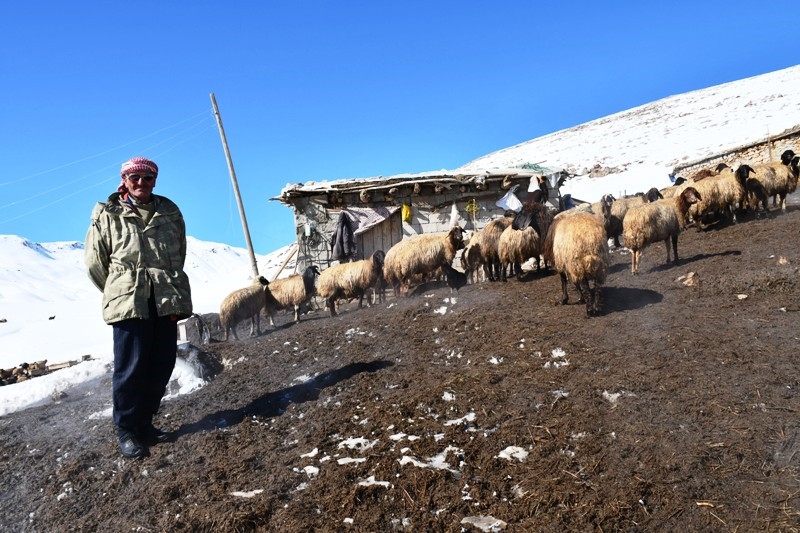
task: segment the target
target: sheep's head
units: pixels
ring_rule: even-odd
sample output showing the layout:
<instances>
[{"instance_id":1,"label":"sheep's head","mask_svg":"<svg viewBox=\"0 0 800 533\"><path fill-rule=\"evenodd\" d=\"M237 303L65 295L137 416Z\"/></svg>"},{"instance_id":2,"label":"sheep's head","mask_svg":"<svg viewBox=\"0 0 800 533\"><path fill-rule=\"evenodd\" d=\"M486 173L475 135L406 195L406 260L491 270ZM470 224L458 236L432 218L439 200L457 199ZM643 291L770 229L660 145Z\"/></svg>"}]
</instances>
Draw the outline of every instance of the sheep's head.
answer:
<instances>
[{"instance_id":1,"label":"sheep's head","mask_svg":"<svg viewBox=\"0 0 800 533\"><path fill-rule=\"evenodd\" d=\"M795 157L795 153L790 149L786 149L781 156L781 162L785 165L790 165L792 161Z\"/></svg>"},{"instance_id":2,"label":"sheep's head","mask_svg":"<svg viewBox=\"0 0 800 533\"><path fill-rule=\"evenodd\" d=\"M464 248L464 230L459 226L455 226L448 232L447 238L452 245L454 250L458 250Z\"/></svg>"},{"instance_id":3,"label":"sheep's head","mask_svg":"<svg viewBox=\"0 0 800 533\"><path fill-rule=\"evenodd\" d=\"M659 199L663 199L663 196L660 191L656 188L652 187L644 194L644 198L646 202L651 202L655 201Z\"/></svg>"},{"instance_id":4,"label":"sheep's head","mask_svg":"<svg viewBox=\"0 0 800 533\"><path fill-rule=\"evenodd\" d=\"M372 269L376 271L382 272L385 259L385 253L381 250L376 250L371 257L372 265Z\"/></svg>"},{"instance_id":5,"label":"sheep's head","mask_svg":"<svg viewBox=\"0 0 800 533\"><path fill-rule=\"evenodd\" d=\"M703 199L700 194L694 187L688 187L681 192L681 197L688 205L695 204Z\"/></svg>"},{"instance_id":6,"label":"sheep's head","mask_svg":"<svg viewBox=\"0 0 800 533\"><path fill-rule=\"evenodd\" d=\"M716 172L718 173L727 168L729 168L727 164L725 163L719 163L715 169Z\"/></svg>"}]
</instances>

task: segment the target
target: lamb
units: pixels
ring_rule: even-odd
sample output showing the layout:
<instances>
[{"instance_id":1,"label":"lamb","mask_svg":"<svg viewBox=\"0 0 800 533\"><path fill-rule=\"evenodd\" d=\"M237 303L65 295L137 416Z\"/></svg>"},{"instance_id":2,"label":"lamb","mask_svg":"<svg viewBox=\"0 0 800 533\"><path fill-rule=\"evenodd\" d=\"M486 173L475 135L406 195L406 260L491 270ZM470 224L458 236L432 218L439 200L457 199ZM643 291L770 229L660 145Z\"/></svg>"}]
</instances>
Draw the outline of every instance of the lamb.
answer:
<instances>
[{"instance_id":1,"label":"lamb","mask_svg":"<svg viewBox=\"0 0 800 533\"><path fill-rule=\"evenodd\" d=\"M269 283L263 276L259 276L251 286L239 289L226 296L220 307L219 319L225 335L225 341L229 340L229 332L233 333L234 338L238 340L236 329L237 324L247 318L251 318L251 327L250 336L260 335L260 311L265 308L270 291L268 287Z\"/></svg>"},{"instance_id":2,"label":"lamb","mask_svg":"<svg viewBox=\"0 0 800 533\"><path fill-rule=\"evenodd\" d=\"M392 246L386 254L384 265L384 276L387 282L393 286L395 295L399 295L401 291L406 294L412 279L416 276L423 277L440 269L445 264L451 264L458 250L463 248L463 228L454 225L445 235L428 235L424 234L411 236Z\"/></svg>"},{"instance_id":3,"label":"lamb","mask_svg":"<svg viewBox=\"0 0 800 533\"><path fill-rule=\"evenodd\" d=\"M767 211L767 206L763 196L776 196L780 199L779 204L781 211L786 212L786 196L796 190L800 168L800 157L795 156L793 150L785 150L781 157L781 162L768 163L754 166L743 165L738 168L736 172L741 174L745 181L755 179L759 184L751 184L750 192L760 190L760 194L756 195L760 201L756 204L763 202L763 209Z\"/></svg>"},{"instance_id":4,"label":"lamb","mask_svg":"<svg viewBox=\"0 0 800 533\"><path fill-rule=\"evenodd\" d=\"M385 254L382 250L377 250L367 259L335 265L323 271L320 275L317 286L317 295L325 300L332 316L337 316L336 304L338 299L359 298L358 308L361 310L365 294L371 289L382 279ZM368 297L367 304L371 307L371 303Z\"/></svg>"},{"instance_id":5,"label":"lamb","mask_svg":"<svg viewBox=\"0 0 800 533\"><path fill-rule=\"evenodd\" d=\"M688 213L697 226L698 230L704 229L703 222L703 216L719 212L728 217L733 223L737 222L736 211L745 199L746 189L746 179L740 173L736 173L724 164L717 166L717 174L710 176L695 182L693 186L702 198L702 200L691 206Z\"/></svg>"},{"instance_id":6,"label":"lamb","mask_svg":"<svg viewBox=\"0 0 800 533\"><path fill-rule=\"evenodd\" d=\"M461 256L461 265L467 277L468 282L473 284L478 282L482 276L484 264L480 244L480 234L476 234L465 248ZM483 280L487 279L484 274Z\"/></svg>"},{"instance_id":7,"label":"lamb","mask_svg":"<svg viewBox=\"0 0 800 533\"><path fill-rule=\"evenodd\" d=\"M556 216L546 237L544 245L544 254L546 261L550 262L560 275L562 290L561 304L568 304L567 280L573 283L579 292L581 301L585 303L587 317L600 315L601 308L599 286L605 282L609 261L608 239L602 218L586 211L577 211L566 216Z\"/></svg>"},{"instance_id":8,"label":"lamb","mask_svg":"<svg viewBox=\"0 0 800 533\"><path fill-rule=\"evenodd\" d=\"M270 286L271 297L267 301L266 310L271 326L275 328L274 315L276 311L287 308L292 307L294 311L294 321L299 323L300 306L308 303L315 294L315 281L320 272L316 266L310 265L300 274L295 274L285 278L274 280Z\"/></svg>"},{"instance_id":9,"label":"lamb","mask_svg":"<svg viewBox=\"0 0 800 533\"><path fill-rule=\"evenodd\" d=\"M649 244L663 240L667 250L667 263L670 263L670 238L674 254L674 264L678 263L677 241L679 233L685 228L687 214L691 205L703 200L695 187L689 186L674 198L667 198L632 208L627 213L623 223L623 236L626 246L632 251L631 274L637 274L639 269L642 251Z\"/></svg>"},{"instance_id":10,"label":"lamb","mask_svg":"<svg viewBox=\"0 0 800 533\"><path fill-rule=\"evenodd\" d=\"M501 278L500 270L501 268L498 252L498 246L500 237L503 231L512 224L514 218L508 217L503 217L493 220L488 223L479 234L479 244L485 275L491 282Z\"/></svg>"},{"instance_id":11,"label":"lamb","mask_svg":"<svg viewBox=\"0 0 800 533\"><path fill-rule=\"evenodd\" d=\"M504 230L500 237L498 244L498 255L501 266L501 281L507 281L506 272L516 275L517 279L521 279L522 273L521 265L529 259L534 257L538 259L541 252L541 241L539 235L532 226L522 229L517 228L515 224L513 224Z\"/></svg>"},{"instance_id":12,"label":"lamb","mask_svg":"<svg viewBox=\"0 0 800 533\"><path fill-rule=\"evenodd\" d=\"M451 294L455 288L457 293L459 289L467 284L467 277L466 273L459 271L450 264L446 263L443 266L447 284L450 288Z\"/></svg>"}]
</instances>

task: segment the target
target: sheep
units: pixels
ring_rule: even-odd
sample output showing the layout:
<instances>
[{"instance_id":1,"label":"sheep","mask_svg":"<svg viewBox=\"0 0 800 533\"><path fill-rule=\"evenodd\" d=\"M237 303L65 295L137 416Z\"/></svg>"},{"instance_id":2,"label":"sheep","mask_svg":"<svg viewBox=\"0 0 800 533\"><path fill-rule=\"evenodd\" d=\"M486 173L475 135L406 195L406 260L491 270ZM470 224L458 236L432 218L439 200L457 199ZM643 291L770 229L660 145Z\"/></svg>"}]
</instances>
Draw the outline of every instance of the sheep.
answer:
<instances>
[{"instance_id":1,"label":"sheep","mask_svg":"<svg viewBox=\"0 0 800 533\"><path fill-rule=\"evenodd\" d=\"M263 276L259 276L251 286L236 290L225 297L220 307L219 319L225 335L225 341L229 340L229 332L233 333L234 338L238 340L236 329L237 324L247 318L251 318L251 327L250 336L260 335L260 311L265 308L270 291L268 287L269 283Z\"/></svg>"},{"instance_id":2,"label":"sheep","mask_svg":"<svg viewBox=\"0 0 800 533\"><path fill-rule=\"evenodd\" d=\"M455 288L457 293L459 289L467 284L467 274L456 269L449 263L442 264L445 275L447 284L450 288L451 294Z\"/></svg>"},{"instance_id":3,"label":"sheep","mask_svg":"<svg viewBox=\"0 0 800 533\"><path fill-rule=\"evenodd\" d=\"M628 210L632 207L639 206L663 198L662 192L654 187L649 189L646 193L614 200L611 206L611 213L606 227L608 238L613 239L615 248L620 248L619 238L622 233L624 219ZM601 204L603 200L601 200L592 204L592 213L600 214L602 209Z\"/></svg>"},{"instance_id":4,"label":"sheep","mask_svg":"<svg viewBox=\"0 0 800 533\"><path fill-rule=\"evenodd\" d=\"M308 303L315 294L315 279L320 273L318 268L314 265L310 265L300 274L294 274L286 278L274 280L270 286L271 297L267 301L266 310L271 326L275 328L274 315L276 311L287 308L292 307L294 311L294 323L299 322L300 309L301 305Z\"/></svg>"},{"instance_id":5,"label":"sheep","mask_svg":"<svg viewBox=\"0 0 800 533\"><path fill-rule=\"evenodd\" d=\"M484 266L480 242L480 234L478 233L473 238L470 243L464 249L461 255L461 265L467 277L468 282L473 284L486 279L483 269Z\"/></svg>"},{"instance_id":6,"label":"sheep","mask_svg":"<svg viewBox=\"0 0 800 533\"><path fill-rule=\"evenodd\" d=\"M580 295L580 300L586 304L586 317L599 316L601 309L599 286L605 282L609 261L608 237L604 227L603 218L585 211L577 211L566 216L556 216L550 228L543 247L545 259L552 264L560 276L562 291L561 304L568 304L567 280L574 284Z\"/></svg>"},{"instance_id":7,"label":"sheep","mask_svg":"<svg viewBox=\"0 0 800 533\"><path fill-rule=\"evenodd\" d=\"M411 236L393 245L386 254L384 265L384 276L387 282L392 285L396 296L402 292L406 294L412 279L416 276L423 277L440 269L445 264L451 264L458 250L463 248L463 228L454 225L445 235L429 235L423 234Z\"/></svg>"},{"instance_id":8,"label":"sheep","mask_svg":"<svg viewBox=\"0 0 800 533\"><path fill-rule=\"evenodd\" d=\"M793 150L785 150L781 157L781 162L768 163L754 166L742 165L735 172L740 173L746 182L751 179L757 180L757 184L751 182L751 192L760 191L756 195L763 203L764 211L768 210L763 195L778 197L781 211L786 212L786 196L796 190L800 168L800 157L795 156Z\"/></svg>"},{"instance_id":9,"label":"sheep","mask_svg":"<svg viewBox=\"0 0 800 533\"><path fill-rule=\"evenodd\" d=\"M528 227L532 227L540 237L546 235L553 220L555 212L545 205L538 203L524 203L522 209L514 218L513 222L517 228L525 230ZM542 268L542 262L540 256L540 251L535 255L537 271ZM547 262L544 260L544 268L547 269Z\"/></svg>"},{"instance_id":10,"label":"sheep","mask_svg":"<svg viewBox=\"0 0 800 533\"><path fill-rule=\"evenodd\" d=\"M479 234L479 244L485 277L491 281L495 281L501 277L500 272L501 267L498 254L498 245L500 237L503 231L512 224L513 218L504 216L493 220L488 223Z\"/></svg>"},{"instance_id":11,"label":"sheep","mask_svg":"<svg viewBox=\"0 0 800 533\"><path fill-rule=\"evenodd\" d=\"M677 243L679 234L685 227L687 214L690 206L703 199L694 187L689 186L676 197L663 199L631 208L628 212L623 222L623 238L627 247L632 251L631 268L632 274L637 274L639 269L642 251L649 244L663 240L667 250L667 263L670 263L670 239L674 253L674 264L678 263Z\"/></svg>"},{"instance_id":12,"label":"sheep","mask_svg":"<svg viewBox=\"0 0 800 533\"><path fill-rule=\"evenodd\" d=\"M737 222L736 211L745 199L746 187L745 180L740 173L735 173L723 163L717 167L717 173L695 182L693 186L703 199L690 207L688 215L695 223L699 231L704 229L703 222L703 216L720 212L734 223Z\"/></svg>"},{"instance_id":13,"label":"sheep","mask_svg":"<svg viewBox=\"0 0 800 533\"><path fill-rule=\"evenodd\" d=\"M376 285L383 276L383 268L385 253L381 250L377 250L367 259L335 265L323 271L320 275L317 286L317 295L325 300L332 316L337 316L336 303L338 299L359 298L358 308L361 310L365 294ZM367 304L371 307L371 303L368 297Z\"/></svg>"},{"instance_id":14,"label":"sheep","mask_svg":"<svg viewBox=\"0 0 800 533\"><path fill-rule=\"evenodd\" d=\"M516 275L517 279L521 279L522 273L521 265L529 259L534 257L538 259L541 252L541 241L539 235L533 227L529 226L524 229L519 229L513 224L503 231L498 243L498 255L501 266L501 281L506 281L506 272Z\"/></svg>"}]
</instances>

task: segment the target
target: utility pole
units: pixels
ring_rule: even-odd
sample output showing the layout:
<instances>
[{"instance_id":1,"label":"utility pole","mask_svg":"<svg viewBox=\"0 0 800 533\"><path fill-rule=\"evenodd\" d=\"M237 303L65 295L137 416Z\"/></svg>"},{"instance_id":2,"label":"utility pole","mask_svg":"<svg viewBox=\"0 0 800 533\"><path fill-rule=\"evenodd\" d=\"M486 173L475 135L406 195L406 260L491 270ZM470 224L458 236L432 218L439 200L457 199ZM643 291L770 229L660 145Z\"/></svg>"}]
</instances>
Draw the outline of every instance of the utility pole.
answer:
<instances>
[{"instance_id":1,"label":"utility pole","mask_svg":"<svg viewBox=\"0 0 800 533\"><path fill-rule=\"evenodd\" d=\"M258 268L252 244L242 201L234 168L227 142L220 113L217 104L214 93L209 93L220 134L234 191L236 198L243 229L251 261L252 272L254 279L259 277Z\"/></svg>"}]
</instances>

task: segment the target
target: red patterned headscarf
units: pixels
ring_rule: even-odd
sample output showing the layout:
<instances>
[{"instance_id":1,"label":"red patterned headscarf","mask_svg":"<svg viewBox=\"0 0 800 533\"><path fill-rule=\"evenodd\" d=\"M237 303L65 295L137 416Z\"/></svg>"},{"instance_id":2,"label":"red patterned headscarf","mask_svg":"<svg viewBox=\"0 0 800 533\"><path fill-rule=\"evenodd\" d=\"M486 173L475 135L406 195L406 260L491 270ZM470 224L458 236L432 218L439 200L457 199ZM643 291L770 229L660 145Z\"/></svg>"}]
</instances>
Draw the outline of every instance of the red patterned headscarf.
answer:
<instances>
[{"instance_id":1,"label":"red patterned headscarf","mask_svg":"<svg viewBox=\"0 0 800 533\"><path fill-rule=\"evenodd\" d=\"M157 177L158 172L158 168L155 162L143 157L134 157L122 164L120 175L124 177L126 174L143 173L151 173Z\"/></svg>"},{"instance_id":2,"label":"red patterned headscarf","mask_svg":"<svg viewBox=\"0 0 800 533\"><path fill-rule=\"evenodd\" d=\"M138 156L130 159L122 164L120 174L123 179L118 188L118 192L123 193L128 192L124 182L124 176L129 174L142 173L152 173L156 178L158 174L158 167L154 161Z\"/></svg>"}]
</instances>

